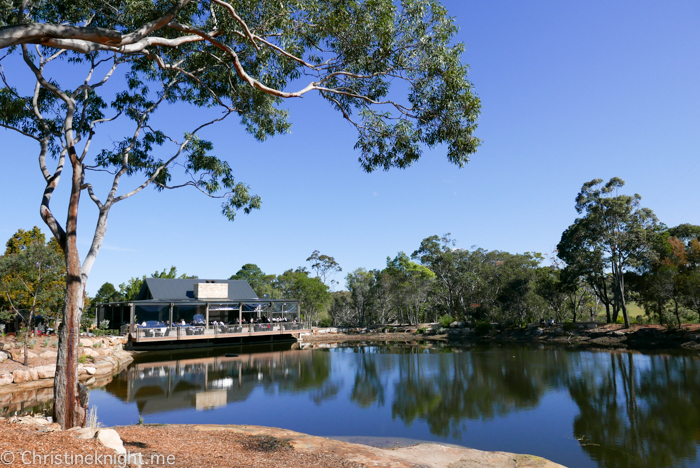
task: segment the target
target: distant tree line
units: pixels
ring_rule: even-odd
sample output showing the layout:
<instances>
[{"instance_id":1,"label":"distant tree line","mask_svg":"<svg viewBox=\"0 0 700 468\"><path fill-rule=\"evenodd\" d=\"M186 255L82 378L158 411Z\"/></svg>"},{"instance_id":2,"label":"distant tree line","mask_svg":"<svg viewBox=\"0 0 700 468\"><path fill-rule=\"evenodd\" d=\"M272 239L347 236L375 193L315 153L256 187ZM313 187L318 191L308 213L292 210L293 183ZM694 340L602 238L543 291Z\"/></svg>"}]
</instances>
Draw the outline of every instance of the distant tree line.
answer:
<instances>
[{"instance_id":1,"label":"distant tree line","mask_svg":"<svg viewBox=\"0 0 700 468\"><path fill-rule=\"evenodd\" d=\"M554 254L548 256L535 252L517 254L474 247L468 249L458 248L450 234L426 237L410 256L403 252L387 258L385 268L372 270L360 268L345 274L345 290L333 291L336 275L343 270L333 257L314 251L307 259L308 267L300 266L277 275L264 273L255 263L244 264L230 279L246 280L259 297L299 299L306 318L319 325L369 326L378 324L465 321L470 323L493 322L522 325L552 318L558 322L600 320L630 324L629 304L634 303L645 311L643 321L677 325L697 321L700 313L700 226L685 224L670 228L661 223L650 209L640 206L641 196L620 194L624 181L615 177L606 183L599 179L585 183L576 199L575 208L580 216L564 232ZM61 254L54 241L46 242L38 227L31 231L19 230L7 243L5 255L0 258L1 291L0 310L4 319L29 311L28 319L39 313L52 318L60 308L62 295L54 293L65 287L64 270L57 266L56 256ZM88 302L86 323L94 314L94 304L135 300L145 279L145 275L115 286L105 282ZM178 275L175 266L149 275L156 278L197 278L186 274ZM44 265L44 272L33 266Z\"/></svg>"}]
</instances>

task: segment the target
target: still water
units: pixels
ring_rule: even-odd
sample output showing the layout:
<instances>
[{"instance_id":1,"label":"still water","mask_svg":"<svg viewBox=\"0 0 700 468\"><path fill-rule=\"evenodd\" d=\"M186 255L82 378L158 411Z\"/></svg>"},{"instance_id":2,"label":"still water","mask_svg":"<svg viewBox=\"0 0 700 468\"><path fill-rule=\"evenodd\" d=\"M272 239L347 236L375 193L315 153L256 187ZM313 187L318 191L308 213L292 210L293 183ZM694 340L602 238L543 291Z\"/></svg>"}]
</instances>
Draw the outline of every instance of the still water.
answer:
<instances>
[{"instance_id":1,"label":"still water","mask_svg":"<svg viewBox=\"0 0 700 468\"><path fill-rule=\"evenodd\" d=\"M147 423L201 423L275 426L320 436L349 438L353 437L398 438L445 442L479 449L535 454L570 467L700 467L697 457L700 437L700 359L692 354L606 352L553 348L494 346L484 347L352 346L329 349L291 349L290 345L142 355L107 386L91 391L90 404L96 406L99 421L108 426L138 423L140 417ZM238 357L226 357L224 353L237 353Z\"/></svg>"}]
</instances>

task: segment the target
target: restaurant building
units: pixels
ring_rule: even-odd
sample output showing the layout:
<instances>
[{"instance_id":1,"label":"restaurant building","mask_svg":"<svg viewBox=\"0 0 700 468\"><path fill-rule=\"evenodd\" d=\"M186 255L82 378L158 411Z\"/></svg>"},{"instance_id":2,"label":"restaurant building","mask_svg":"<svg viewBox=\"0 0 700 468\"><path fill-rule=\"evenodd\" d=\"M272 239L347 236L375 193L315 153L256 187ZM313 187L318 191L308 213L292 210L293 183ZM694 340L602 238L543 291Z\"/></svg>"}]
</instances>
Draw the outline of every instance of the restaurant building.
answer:
<instances>
[{"instance_id":1,"label":"restaurant building","mask_svg":"<svg viewBox=\"0 0 700 468\"><path fill-rule=\"evenodd\" d=\"M308 332L309 326L304 323L298 300L259 298L245 280L170 279L146 278L136 301L99 304L97 308L97 323L109 320L108 329L118 329L129 338L129 347L133 349L166 349L199 346L232 345L253 343L296 340L300 333Z\"/></svg>"}]
</instances>

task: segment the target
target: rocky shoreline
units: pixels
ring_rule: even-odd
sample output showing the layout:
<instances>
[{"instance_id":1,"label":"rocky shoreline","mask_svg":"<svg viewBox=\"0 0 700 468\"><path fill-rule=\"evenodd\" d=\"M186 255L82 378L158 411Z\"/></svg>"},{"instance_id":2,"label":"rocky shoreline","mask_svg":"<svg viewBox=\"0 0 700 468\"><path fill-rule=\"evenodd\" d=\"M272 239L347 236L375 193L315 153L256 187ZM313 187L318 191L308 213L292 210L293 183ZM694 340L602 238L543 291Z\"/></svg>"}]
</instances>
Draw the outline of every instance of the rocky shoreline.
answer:
<instances>
[{"instance_id":1,"label":"rocky shoreline","mask_svg":"<svg viewBox=\"0 0 700 468\"><path fill-rule=\"evenodd\" d=\"M700 350L700 324L685 325L681 328L669 328L657 325L635 325L627 329L623 325L586 323L569 326L565 329L561 327L545 327L533 326L518 329L496 328L486 331L478 331L463 324L459 324L448 328L441 328L435 324L423 324L413 327L403 327L370 329L330 329L302 336L300 342L309 344L352 343L366 342L371 343L385 342L412 343L429 341L453 344L498 343L538 343L571 346L585 348L655 350L667 350L674 349L696 351Z\"/></svg>"},{"instance_id":2,"label":"rocky shoreline","mask_svg":"<svg viewBox=\"0 0 700 468\"><path fill-rule=\"evenodd\" d=\"M38 349L39 352L28 351L29 365L25 367L22 363L24 359L23 347L16 342L4 341L0 350L0 408L5 408L5 415L29 406L38 406L52 401L55 369L56 352L49 346L46 350ZM78 375L80 382L91 388L105 385L115 375L133 361L132 353L122 349L127 339L123 337L84 337L80 339L83 364L79 365Z\"/></svg>"},{"instance_id":3,"label":"rocky shoreline","mask_svg":"<svg viewBox=\"0 0 700 468\"><path fill-rule=\"evenodd\" d=\"M0 418L0 449L3 453L3 464L21 466L25 464L28 452L33 457L53 456L59 454L71 455L70 464L77 460L76 456L99 458L103 462L98 466L144 467L161 460L173 467L234 467L284 466L288 468L315 466L319 468L464 468L468 467L499 468L565 468L560 465L539 457L505 452L491 452L433 443L421 443L407 447L386 449L320 437L283 429L257 426L227 425L138 425L109 428L89 427L62 431L58 425L45 418L28 416L22 417Z\"/></svg>"}]
</instances>

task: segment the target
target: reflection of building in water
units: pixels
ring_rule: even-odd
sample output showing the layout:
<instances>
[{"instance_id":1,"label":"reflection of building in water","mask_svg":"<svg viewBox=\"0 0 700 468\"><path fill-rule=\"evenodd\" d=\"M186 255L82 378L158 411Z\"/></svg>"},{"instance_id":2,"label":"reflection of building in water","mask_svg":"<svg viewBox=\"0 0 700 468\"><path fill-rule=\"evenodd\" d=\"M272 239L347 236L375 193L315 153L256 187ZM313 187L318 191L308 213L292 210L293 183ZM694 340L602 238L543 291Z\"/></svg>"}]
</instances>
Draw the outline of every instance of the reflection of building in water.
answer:
<instances>
[{"instance_id":1,"label":"reflection of building in water","mask_svg":"<svg viewBox=\"0 0 700 468\"><path fill-rule=\"evenodd\" d=\"M263 386L267 391L274 390L284 392L297 387L311 376L311 387L316 382L322 383L330 373L329 356L325 353L299 350L295 351L275 351L229 357L224 356L135 363L106 386L105 390L126 402L136 402L140 413L144 415L190 408L201 410L210 409L231 403L245 401L256 387ZM319 367L325 368L318 382Z\"/></svg>"}]
</instances>

